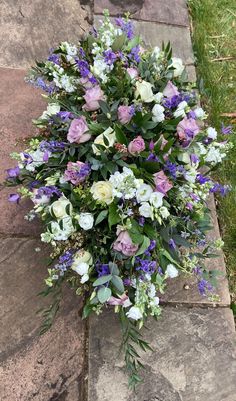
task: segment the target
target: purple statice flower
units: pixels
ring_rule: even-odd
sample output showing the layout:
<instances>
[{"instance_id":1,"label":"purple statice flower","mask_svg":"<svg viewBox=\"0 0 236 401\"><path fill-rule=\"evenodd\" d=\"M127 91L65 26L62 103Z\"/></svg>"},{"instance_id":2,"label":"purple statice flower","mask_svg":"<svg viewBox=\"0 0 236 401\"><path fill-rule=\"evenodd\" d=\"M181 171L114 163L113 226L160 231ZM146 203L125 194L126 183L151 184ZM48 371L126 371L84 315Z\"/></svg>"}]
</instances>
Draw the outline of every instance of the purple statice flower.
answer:
<instances>
[{"instance_id":1,"label":"purple statice flower","mask_svg":"<svg viewBox=\"0 0 236 401\"><path fill-rule=\"evenodd\" d=\"M197 246L200 247L207 245L206 244L206 240L202 239L201 239L197 241Z\"/></svg>"},{"instance_id":2,"label":"purple statice flower","mask_svg":"<svg viewBox=\"0 0 236 401\"><path fill-rule=\"evenodd\" d=\"M73 260L74 252L76 251L72 250L68 250L59 257L58 262L55 266L55 269L59 270L60 274L60 276L63 276L66 271L70 268L73 263L74 259Z\"/></svg>"},{"instance_id":3,"label":"purple statice flower","mask_svg":"<svg viewBox=\"0 0 236 401\"><path fill-rule=\"evenodd\" d=\"M80 56L83 58L85 58L86 55L82 47L80 47L78 51Z\"/></svg>"},{"instance_id":4,"label":"purple statice flower","mask_svg":"<svg viewBox=\"0 0 236 401\"><path fill-rule=\"evenodd\" d=\"M98 82L96 78L92 75L89 77L89 82L93 84L94 85L96 85Z\"/></svg>"},{"instance_id":5,"label":"purple statice flower","mask_svg":"<svg viewBox=\"0 0 236 401\"><path fill-rule=\"evenodd\" d=\"M205 184L205 183L210 181L210 178L202 175L203 174L197 174L197 178L196 176L197 182L198 182L202 185Z\"/></svg>"},{"instance_id":6,"label":"purple statice flower","mask_svg":"<svg viewBox=\"0 0 236 401\"><path fill-rule=\"evenodd\" d=\"M109 66L114 64L114 61L115 63L117 57L115 53L110 49L103 51L103 54L105 61Z\"/></svg>"},{"instance_id":7,"label":"purple statice flower","mask_svg":"<svg viewBox=\"0 0 236 401\"><path fill-rule=\"evenodd\" d=\"M155 249L156 245L156 241L155 240L151 240L149 245L147 249L145 250L144 254L149 257L151 256L151 252Z\"/></svg>"},{"instance_id":8,"label":"purple statice flower","mask_svg":"<svg viewBox=\"0 0 236 401\"><path fill-rule=\"evenodd\" d=\"M92 27L89 32L90 34L96 38L97 38L98 34L97 35L97 30L94 28L96 27ZM82 47L81 49L83 50Z\"/></svg>"},{"instance_id":9,"label":"purple statice flower","mask_svg":"<svg viewBox=\"0 0 236 401\"><path fill-rule=\"evenodd\" d=\"M202 296L206 295L206 292L210 291L210 293L213 289L212 285L206 280L205 279L201 279L198 283L198 288L199 292Z\"/></svg>"},{"instance_id":10,"label":"purple statice flower","mask_svg":"<svg viewBox=\"0 0 236 401\"><path fill-rule=\"evenodd\" d=\"M232 133L232 127L233 129L232 125L226 126L225 126L223 122L221 125L221 133L224 135L228 135Z\"/></svg>"},{"instance_id":11,"label":"purple statice flower","mask_svg":"<svg viewBox=\"0 0 236 401\"><path fill-rule=\"evenodd\" d=\"M48 84L46 83L42 77L39 77L35 80L37 81L31 80L27 81L31 83L37 88L39 88L46 92L50 95L51 94L55 91L56 88L54 83Z\"/></svg>"},{"instance_id":12,"label":"purple statice flower","mask_svg":"<svg viewBox=\"0 0 236 401\"><path fill-rule=\"evenodd\" d=\"M172 161L167 160L164 166L164 171L168 171L172 179L176 179L177 167L177 165L176 164L171 162Z\"/></svg>"},{"instance_id":13,"label":"purple statice flower","mask_svg":"<svg viewBox=\"0 0 236 401\"><path fill-rule=\"evenodd\" d=\"M138 223L142 228L144 226L145 222L145 218L142 216L141 216L138 221Z\"/></svg>"},{"instance_id":14,"label":"purple statice flower","mask_svg":"<svg viewBox=\"0 0 236 401\"><path fill-rule=\"evenodd\" d=\"M48 58L47 60L52 62L57 65L60 65L60 61L59 56L58 54L54 54L53 51L52 49L52 51L48 57Z\"/></svg>"},{"instance_id":15,"label":"purple statice flower","mask_svg":"<svg viewBox=\"0 0 236 401\"><path fill-rule=\"evenodd\" d=\"M133 38L134 34L134 29L133 25L131 21L125 21L123 18L119 17L117 18L115 18L115 22L118 27L127 35L127 37L129 40Z\"/></svg>"},{"instance_id":16,"label":"purple statice flower","mask_svg":"<svg viewBox=\"0 0 236 401\"><path fill-rule=\"evenodd\" d=\"M31 191L39 185L40 185L40 182L37 180L33 180L35 181L31 181L28 185L29 190Z\"/></svg>"},{"instance_id":17,"label":"purple statice flower","mask_svg":"<svg viewBox=\"0 0 236 401\"><path fill-rule=\"evenodd\" d=\"M146 159L146 161L150 161L159 162L159 158L153 153L150 153Z\"/></svg>"},{"instance_id":18,"label":"purple statice flower","mask_svg":"<svg viewBox=\"0 0 236 401\"><path fill-rule=\"evenodd\" d=\"M20 173L20 169L19 166L15 166L17 167L11 168L6 170L8 176L6 177L9 178L14 178L18 177Z\"/></svg>"},{"instance_id":19,"label":"purple statice flower","mask_svg":"<svg viewBox=\"0 0 236 401\"><path fill-rule=\"evenodd\" d=\"M136 265L137 263L136 270L136 271L140 271L140 270L144 272L149 274L153 274L156 269L156 261L149 260L145 259L141 259L140 257L136 257L135 260Z\"/></svg>"},{"instance_id":20,"label":"purple statice flower","mask_svg":"<svg viewBox=\"0 0 236 401\"><path fill-rule=\"evenodd\" d=\"M55 196L60 197L62 194L60 190L55 186L44 186L37 189L37 194L35 196L36 199L38 199L45 195L50 198L51 197L55 195Z\"/></svg>"},{"instance_id":21,"label":"purple statice flower","mask_svg":"<svg viewBox=\"0 0 236 401\"><path fill-rule=\"evenodd\" d=\"M90 73L89 65L87 61L83 60L78 60L80 59L76 58L75 61L80 73L83 78L89 77L88 76Z\"/></svg>"},{"instance_id":22,"label":"purple statice flower","mask_svg":"<svg viewBox=\"0 0 236 401\"><path fill-rule=\"evenodd\" d=\"M175 242L174 239L171 238L168 243L170 248L170 249L175 250L177 247Z\"/></svg>"},{"instance_id":23,"label":"purple statice flower","mask_svg":"<svg viewBox=\"0 0 236 401\"><path fill-rule=\"evenodd\" d=\"M128 58L133 62L139 63L141 61L140 54L139 56L140 48L138 44L137 46L136 46L132 48L130 53L128 54Z\"/></svg>"},{"instance_id":24,"label":"purple statice flower","mask_svg":"<svg viewBox=\"0 0 236 401\"><path fill-rule=\"evenodd\" d=\"M110 274L110 272L109 265L107 264L103 264L99 262L97 262L95 266L98 274L98 277L102 277L102 276Z\"/></svg>"},{"instance_id":25,"label":"purple statice flower","mask_svg":"<svg viewBox=\"0 0 236 401\"><path fill-rule=\"evenodd\" d=\"M66 143L58 141L53 140L49 141L44 140L44 141L41 142L39 147L41 151L47 151L51 152L51 153L60 151L65 149Z\"/></svg>"},{"instance_id":26,"label":"purple statice flower","mask_svg":"<svg viewBox=\"0 0 236 401\"><path fill-rule=\"evenodd\" d=\"M70 117L73 117L73 114L71 112L65 111L61 111L56 114L62 121L68 121Z\"/></svg>"},{"instance_id":27,"label":"purple statice flower","mask_svg":"<svg viewBox=\"0 0 236 401\"><path fill-rule=\"evenodd\" d=\"M17 203L18 204L20 200L20 198L21 198L19 194L10 194L8 198L8 201L13 203Z\"/></svg>"},{"instance_id":28,"label":"purple statice flower","mask_svg":"<svg viewBox=\"0 0 236 401\"><path fill-rule=\"evenodd\" d=\"M131 105L129 108L129 114L133 117L135 115L136 111L135 105Z\"/></svg>"},{"instance_id":29,"label":"purple statice flower","mask_svg":"<svg viewBox=\"0 0 236 401\"><path fill-rule=\"evenodd\" d=\"M223 196L225 196L230 190L230 186L226 185L224 185L217 183L213 183L213 187L210 190L211 193L218 193Z\"/></svg>"}]
</instances>

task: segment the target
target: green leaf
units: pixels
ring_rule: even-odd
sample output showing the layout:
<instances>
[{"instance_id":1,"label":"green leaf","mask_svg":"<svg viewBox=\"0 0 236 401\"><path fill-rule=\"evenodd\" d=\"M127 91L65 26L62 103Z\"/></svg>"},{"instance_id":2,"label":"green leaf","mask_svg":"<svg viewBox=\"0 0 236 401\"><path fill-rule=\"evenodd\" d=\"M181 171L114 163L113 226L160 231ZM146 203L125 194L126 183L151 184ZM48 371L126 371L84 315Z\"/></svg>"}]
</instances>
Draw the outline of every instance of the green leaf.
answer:
<instances>
[{"instance_id":1,"label":"green leaf","mask_svg":"<svg viewBox=\"0 0 236 401\"><path fill-rule=\"evenodd\" d=\"M119 143L126 145L128 145L128 142L126 137L121 128L117 125L115 127L116 138Z\"/></svg>"},{"instance_id":2,"label":"green leaf","mask_svg":"<svg viewBox=\"0 0 236 401\"><path fill-rule=\"evenodd\" d=\"M92 309L90 305L88 304L84 306L82 315L82 319L84 319L88 317L92 311Z\"/></svg>"},{"instance_id":3,"label":"green leaf","mask_svg":"<svg viewBox=\"0 0 236 401\"><path fill-rule=\"evenodd\" d=\"M139 36L135 36L132 40L130 40L126 48L127 48L127 51L131 50L133 47L137 46L140 42L140 38Z\"/></svg>"},{"instance_id":4,"label":"green leaf","mask_svg":"<svg viewBox=\"0 0 236 401\"><path fill-rule=\"evenodd\" d=\"M103 221L107 216L108 214L108 210L104 210L100 212L96 219L95 224L96 225Z\"/></svg>"},{"instance_id":5,"label":"green leaf","mask_svg":"<svg viewBox=\"0 0 236 401\"><path fill-rule=\"evenodd\" d=\"M150 225L146 223L145 222L144 228L144 232L148 237L148 238L152 239L156 239L157 237L157 233L155 228Z\"/></svg>"},{"instance_id":6,"label":"green leaf","mask_svg":"<svg viewBox=\"0 0 236 401\"><path fill-rule=\"evenodd\" d=\"M94 287L102 285L110 281L112 277L112 276L110 273L109 275L105 275L101 277L100 277L96 280L95 281L93 284Z\"/></svg>"},{"instance_id":7,"label":"green leaf","mask_svg":"<svg viewBox=\"0 0 236 401\"><path fill-rule=\"evenodd\" d=\"M119 222L120 222L120 217L117 209L117 205L115 204L111 204L109 207L109 214L108 221L110 229L111 227Z\"/></svg>"},{"instance_id":8,"label":"green leaf","mask_svg":"<svg viewBox=\"0 0 236 401\"><path fill-rule=\"evenodd\" d=\"M160 169L160 167L158 162L150 161L145 161L140 163L141 167L143 168L147 171L151 173L155 173L159 171Z\"/></svg>"},{"instance_id":9,"label":"green leaf","mask_svg":"<svg viewBox=\"0 0 236 401\"><path fill-rule=\"evenodd\" d=\"M112 262L109 262L109 269L112 275L119 275L119 270L117 264Z\"/></svg>"},{"instance_id":10,"label":"green leaf","mask_svg":"<svg viewBox=\"0 0 236 401\"><path fill-rule=\"evenodd\" d=\"M126 39L126 35L124 34L117 36L112 45L112 49L113 51L117 51L121 49L122 49L122 48L124 44Z\"/></svg>"},{"instance_id":11,"label":"green leaf","mask_svg":"<svg viewBox=\"0 0 236 401\"><path fill-rule=\"evenodd\" d=\"M111 281L112 283L120 293L124 293L124 287L122 279L118 276L117 275L113 275Z\"/></svg>"},{"instance_id":12,"label":"green leaf","mask_svg":"<svg viewBox=\"0 0 236 401\"><path fill-rule=\"evenodd\" d=\"M145 250L149 247L150 243L150 239L148 237L144 236L143 237L143 241L140 248L139 249L136 253L135 256L137 256L143 254Z\"/></svg>"},{"instance_id":13,"label":"green leaf","mask_svg":"<svg viewBox=\"0 0 236 401\"><path fill-rule=\"evenodd\" d=\"M110 112L110 109L108 105L105 101L101 100L98 101L98 102L101 109L104 114L106 114Z\"/></svg>"},{"instance_id":14,"label":"green leaf","mask_svg":"<svg viewBox=\"0 0 236 401\"><path fill-rule=\"evenodd\" d=\"M110 288L104 287L102 287L98 290L97 295L98 299L101 303L105 303L111 296L112 293Z\"/></svg>"}]
</instances>

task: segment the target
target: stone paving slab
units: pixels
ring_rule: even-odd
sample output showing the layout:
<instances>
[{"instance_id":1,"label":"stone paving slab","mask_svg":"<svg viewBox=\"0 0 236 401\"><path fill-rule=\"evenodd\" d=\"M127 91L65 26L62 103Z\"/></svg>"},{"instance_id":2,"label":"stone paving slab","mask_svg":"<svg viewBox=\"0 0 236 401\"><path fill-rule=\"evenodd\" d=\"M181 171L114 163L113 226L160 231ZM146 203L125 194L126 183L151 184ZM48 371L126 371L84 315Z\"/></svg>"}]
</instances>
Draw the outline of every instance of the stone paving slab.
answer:
<instances>
[{"instance_id":1,"label":"stone paving slab","mask_svg":"<svg viewBox=\"0 0 236 401\"><path fill-rule=\"evenodd\" d=\"M50 304L50 299L45 299L36 295L44 288L43 280L46 274L46 257L49 253L49 249L45 247L38 253L34 249L43 245L40 241L29 239L1 238L0 245L0 266L1 284L0 299L1 307L0 356L1 364L0 375L1 388L0 392L2 401L23 401L33 400L38 401L59 400L59 394L64 394L61 400L76 401L84 401L83 394L83 383L82 372L84 364L84 325L78 315L78 311L80 307L79 298L74 296L71 291L66 291L64 303L53 328L43 336L38 335L41 318L35 313L41 308Z\"/></svg>"},{"instance_id":2,"label":"stone paving slab","mask_svg":"<svg viewBox=\"0 0 236 401\"><path fill-rule=\"evenodd\" d=\"M95 316L90 319L89 364L88 401L235 401L236 387L235 377L236 373L236 349L233 316L229 308L206 309L196 308L190 309L183 307L174 308L165 306L162 317L158 321L150 320L148 326L150 330L143 332L144 337L149 341L154 350L143 355L143 359L145 368L143 372L143 381L139 386L136 393L132 393L127 386L127 378L124 371L123 356L118 354L121 338L118 318L112 311L106 310L101 318Z\"/></svg>"},{"instance_id":3,"label":"stone paving slab","mask_svg":"<svg viewBox=\"0 0 236 401\"><path fill-rule=\"evenodd\" d=\"M205 262L206 267L210 270L217 270L221 272L222 276L218 278L218 286L216 291L219 296L219 301L213 303L206 297L200 296L197 286L197 281L195 278L186 276L187 277L179 276L178 278L174 279L168 281L168 285L165 294L160 296L163 303L176 304L180 303L187 304L212 304L224 306L230 306L230 297L227 278L226 273L226 269L223 252L219 251L219 257L215 258L207 259ZM208 204L209 208L211 212L211 222L213 229L209 231L207 237L211 240L215 240L220 238L219 227L217 217L215 204L213 195L211 195Z\"/></svg>"},{"instance_id":4,"label":"stone paving slab","mask_svg":"<svg viewBox=\"0 0 236 401\"><path fill-rule=\"evenodd\" d=\"M161 47L163 41L166 43L170 40L173 50L173 55L182 58L185 64L193 64L194 60L191 42L190 31L188 27L182 27L160 24L162 23L157 23L142 21L134 21L133 22L136 34L140 34L146 46L157 46ZM95 26L98 26L102 16L94 15L94 22Z\"/></svg>"},{"instance_id":5,"label":"stone paving slab","mask_svg":"<svg viewBox=\"0 0 236 401\"><path fill-rule=\"evenodd\" d=\"M164 2L161 0L132 0L128 1L122 0L94 0L94 10L95 14L102 14L104 9L109 9L110 15L117 16L122 16L124 13L129 12L131 13L131 17L138 20L159 22L168 24L173 25L188 26L189 22L188 13L185 0L167 0Z\"/></svg>"},{"instance_id":6,"label":"stone paving slab","mask_svg":"<svg viewBox=\"0 0 236 401\"><path fill-rule=\"evenodd\" d=\"M44 59L48 54L49 49L56 45L61 41L71 41L77 43L81 35L88 29L89 25L87 21L88 16L88 12L83 9L78 0L49 0L45 1L39 0L3 0L1 3L1 10L0 21L1 25L0 34L1 47L0 60L0 66L15 67L27 67L33 64L35 59Z\"/></svg>"}]
</instances>

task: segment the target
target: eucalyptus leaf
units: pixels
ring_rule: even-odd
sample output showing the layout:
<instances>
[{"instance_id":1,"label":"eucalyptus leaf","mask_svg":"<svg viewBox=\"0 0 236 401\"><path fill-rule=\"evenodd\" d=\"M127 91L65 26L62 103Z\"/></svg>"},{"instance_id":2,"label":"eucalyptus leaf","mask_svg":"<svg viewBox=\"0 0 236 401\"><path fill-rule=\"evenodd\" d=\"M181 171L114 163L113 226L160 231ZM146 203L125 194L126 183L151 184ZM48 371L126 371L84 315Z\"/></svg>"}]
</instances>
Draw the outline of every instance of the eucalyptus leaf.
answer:
<instances>
[{"instance_id":1,"label":"eucalyptus leaf","mask_svg":"<svg viewBox=\"0 0 236 401\"><path fill-rule=\"evenodd\" d=\"M102 276L95 280L95 282L93 284L94 287L102 285L110 281L112 277L112 275L110 274L108 275L106 275Z\"/></svg>"},{"instance_id":2,"label":"eucalyptus leaf","mask_svg":"<svg viewBox=\"0 0 236 401\"><path fill-rule=\"evenodd\" d=\"M112 283L120 293L124 293L124 287L122 279L118 276L117 275L113 275L111 281Z\"/></svg>"},{"instance_id":3,"label":"eucalyptus leaf","mask_svg":"<svg viewBox=\"0 0 236 401\"><path fill-rule=\"evenodd\" d=\"M102 303L104 303L110 298L112 293L110 288L105 287L101 287L101 289L100 287L97 293L97 296L98 300Z\"/></svg>"}]
</instances>

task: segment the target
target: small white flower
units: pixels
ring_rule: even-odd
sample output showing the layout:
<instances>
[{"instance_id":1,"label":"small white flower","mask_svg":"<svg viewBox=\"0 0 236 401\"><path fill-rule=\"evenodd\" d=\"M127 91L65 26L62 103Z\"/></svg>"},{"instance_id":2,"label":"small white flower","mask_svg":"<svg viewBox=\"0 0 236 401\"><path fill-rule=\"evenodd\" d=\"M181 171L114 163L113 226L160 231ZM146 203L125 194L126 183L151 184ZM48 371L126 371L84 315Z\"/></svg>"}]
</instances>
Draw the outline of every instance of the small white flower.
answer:
<instances>
[{"instance_id":1,"label":"small white flower","mask_svg":"<svg viewBox=\"0 0 236 401\"><path fill-rule=\"evenodd\" d=\"M168 217L170 214L168 210L165 206L163 206L159 208L159 212L162 218L164 219L168 218Z\"/></svg>"},{"instance_id":2,"label":"small white flower","mask_svg":"<svg viewBox=\"0 0 236 401\"><path fill-rule=\"evenodd\" d=\"M146 218L150 218L153 219L153 212L152 208L148 202L144 202L144 204L143 202L139 208L139 211L140 215Z\"/></svg>"},{"instance_id":3,"label":"small white flower","mask_svg":"<svg viewBox=\"0 0 236 401\"><path fill-rule=\"evenodd\" d=\"M208 127L206 131L207 133L208 138L213 139L211 140L215 140L217 137L217 133L216 129L212 127Z\"/></svg>"},{"instance_id":4,"label":"small white flower","mask_svg":"<svg viewBox=\"0 0 236 401\"><path fill-rule=\"evenodd\" d=\"M150 203L156 208L157 208L161 207L163 203L163 199L164 195L163 193L156 191L158 192L153 192L150 197Z\"/></svg>"},{"instance_id":5,"label":"small white flower","mask_svg":"<svg viewBox=\"0 0 236 401\"><path fill-rule=\"evenodd\" d=\"M143 316L141 311L138 307L134 306L132 307L131 307L129 311L126 314L127 317L131 319L136 320L142 319Z\"/></svg>"},{"instance_id":6,"label":"small white flower","mask_svg":"<svg viewBox=\"0 0 236 401\"><path fill-rule=\"evenodd\" d=\"M158 104L157 104L153 107L152 112L153 115L152 120L155 122L161 122L165 120L165 118L164 111L165 111L164 107Z\"/></svg>"},{"instance_id":7,"label":"small white flower","mask_svg":"<svg viewBox=\"0 0 236 401\"><path fill-rule=\"evenodd\" d=\"M162 92L158 92L158 93L154 95L154 100L156 103L160 103L163 98L163 96L164 96Z\"/></svg>"},{"instance_id":8,"label":"small white flower","mask_svg":"<svg viewBox=\"0 0 236 401\"><path fill-rule=\"evenodd\" d=\"M43 112L43 114L38 118L40 119L44 119L42 120L46 119L51 116L57 114L60 110L60 105L56 103L49 103L47 107L47 110Z\"/></svg>"},{"instance_id":9,"label":"small white flower","mask_svg":"<svg viewBox=\"0 0 236 401\"><path fill-rule=\"evenodd\" d=\"M136 83L136 87L135 98L140 97L143 102L148 103L153 101L154 100L154 96L152 90L153 85L152 84L148 82L143 80L142 82L137 81Z\"/></svg>"},{"instance_id":10,"label":"small white flower","mask_svg":"<svg viewBox=\"0 0 236 401\"><path fill-rule=\"evenodd\" d=\"M153 48L152 55L153 56L157 59L158 59L161 53L161 51L159 47L157 46L156 46Z\"/></svg>"},{"instance_id":11,"label":"small white flower","mask_svg":"<svg viewBox=\"0 0 236 401\"><path fill-rule=\"evenodd\" d=\"M196 181L197 171L193 168L191 168L185 172L184 176L187 181L191 183L194 183Z\"/></svg>"},{"instance_id":12,"label":"small white flower","mask_svg":"<svg viewBox=\"0 0 236 401\"><path fill-rule=\"evenodd\" d=\"M159 304L159 300L160 302L159 297L154 297L150 302L150 306L158 306Z\"/></svg>"},{"instance_id":13,"label":"small white flower","mask_svg":"<svg viewBox=\"0 0 236 401\"><path fill-rule=\"evenodd\" d=\"M173 278L177 277L179 274L178 270L176 268L173 264L169 264L167 265L166 274L169 276L167 277Z\"/></svg>"},{"instance_id":14,"label":"small white flower","mask_svg":"<svg viewBox=\"0 0 236 401\"><path fill-rule=\"evenodd\" d=\"M149 200L151 195L153 192L153 190L151 186L147 184L143 183L137 190L136 193L136 198L138 203L145 202Z\"/></svg>"},{"instance_id":15,"label":"small white flower","mask_svg":"<svg viewBox=\"0 0 236 401\"><path fill-rule=\"evenodd\" d=\"M81 278L80 283L81 281L81 285L82 284L88 281L89 279L89 275L88 274L84 274Z\"/></svg>"},{"instance_id":16,"label":"small white flower","mask_svg":"<svg viewBox=\"0 0 236 401\"><path fill-rule=\"evenodd\" d=\"M90 213L82 213L77 217L76 217L81 228L85 229L83 230L88 230L92 228L94 223L94 218L92 214Z\"/></svg>"},{"instance_id":17,"label":"small white flower","mask_svg":"<svg viewBox=\"0 0 236 401\"><path fill-rule=\"evenodd\" d=\"M204 120L207 116L204 110L200 107L197 108L193 110L197 118L197 119Z\"/></svg>"},{"instance_id":18,"label":"small white flower","mask_svg":"<svg viewBox=\"0 0 236 401\"><path fill-rule=\"evenodd\" d=\"M183 64L182 59L176 57L172 57L172 62L171 67L173 67L174 68L173 73L174 77L178 77L179 76L183 73L185 66Z\"/></svg>"},{"instance_id":19,"label":"small white flower","mask_svg":"<svg viewBox=\"0 0 236 401\"><path fill-rule=\"evenodd\" d=\"M208 152L205 158L205 161L211 163L215 164L220 163L225 156L225 153L223 153L218 149L214 147L210 147Z\"/></svg>"},{"instance_id":20,"label":"small white flower","mask_svg":"<svg viewBox=\"0 0 236 401\"><path fill-rule=\"evenodd\" d=\"M184 117L186 116L186 112L185 111L186 107L188 107L188 105L186 101L181 101L183 102L180 102L175 112L174 113L174 117L176 118L180 117Z\"/></svg>"},{"instance_id":21,"label":"small white flower","mask_svg":"<svg viewBox=\"0 0 236 401\"><path fill-rule=\"evenodd\" d=\"M82 276L83 276L83 275L88 273L89 267L88 263L82 262L81 262L76 265L72 266L72 269L77 273Z\"/></svg>"}]
</instances>

